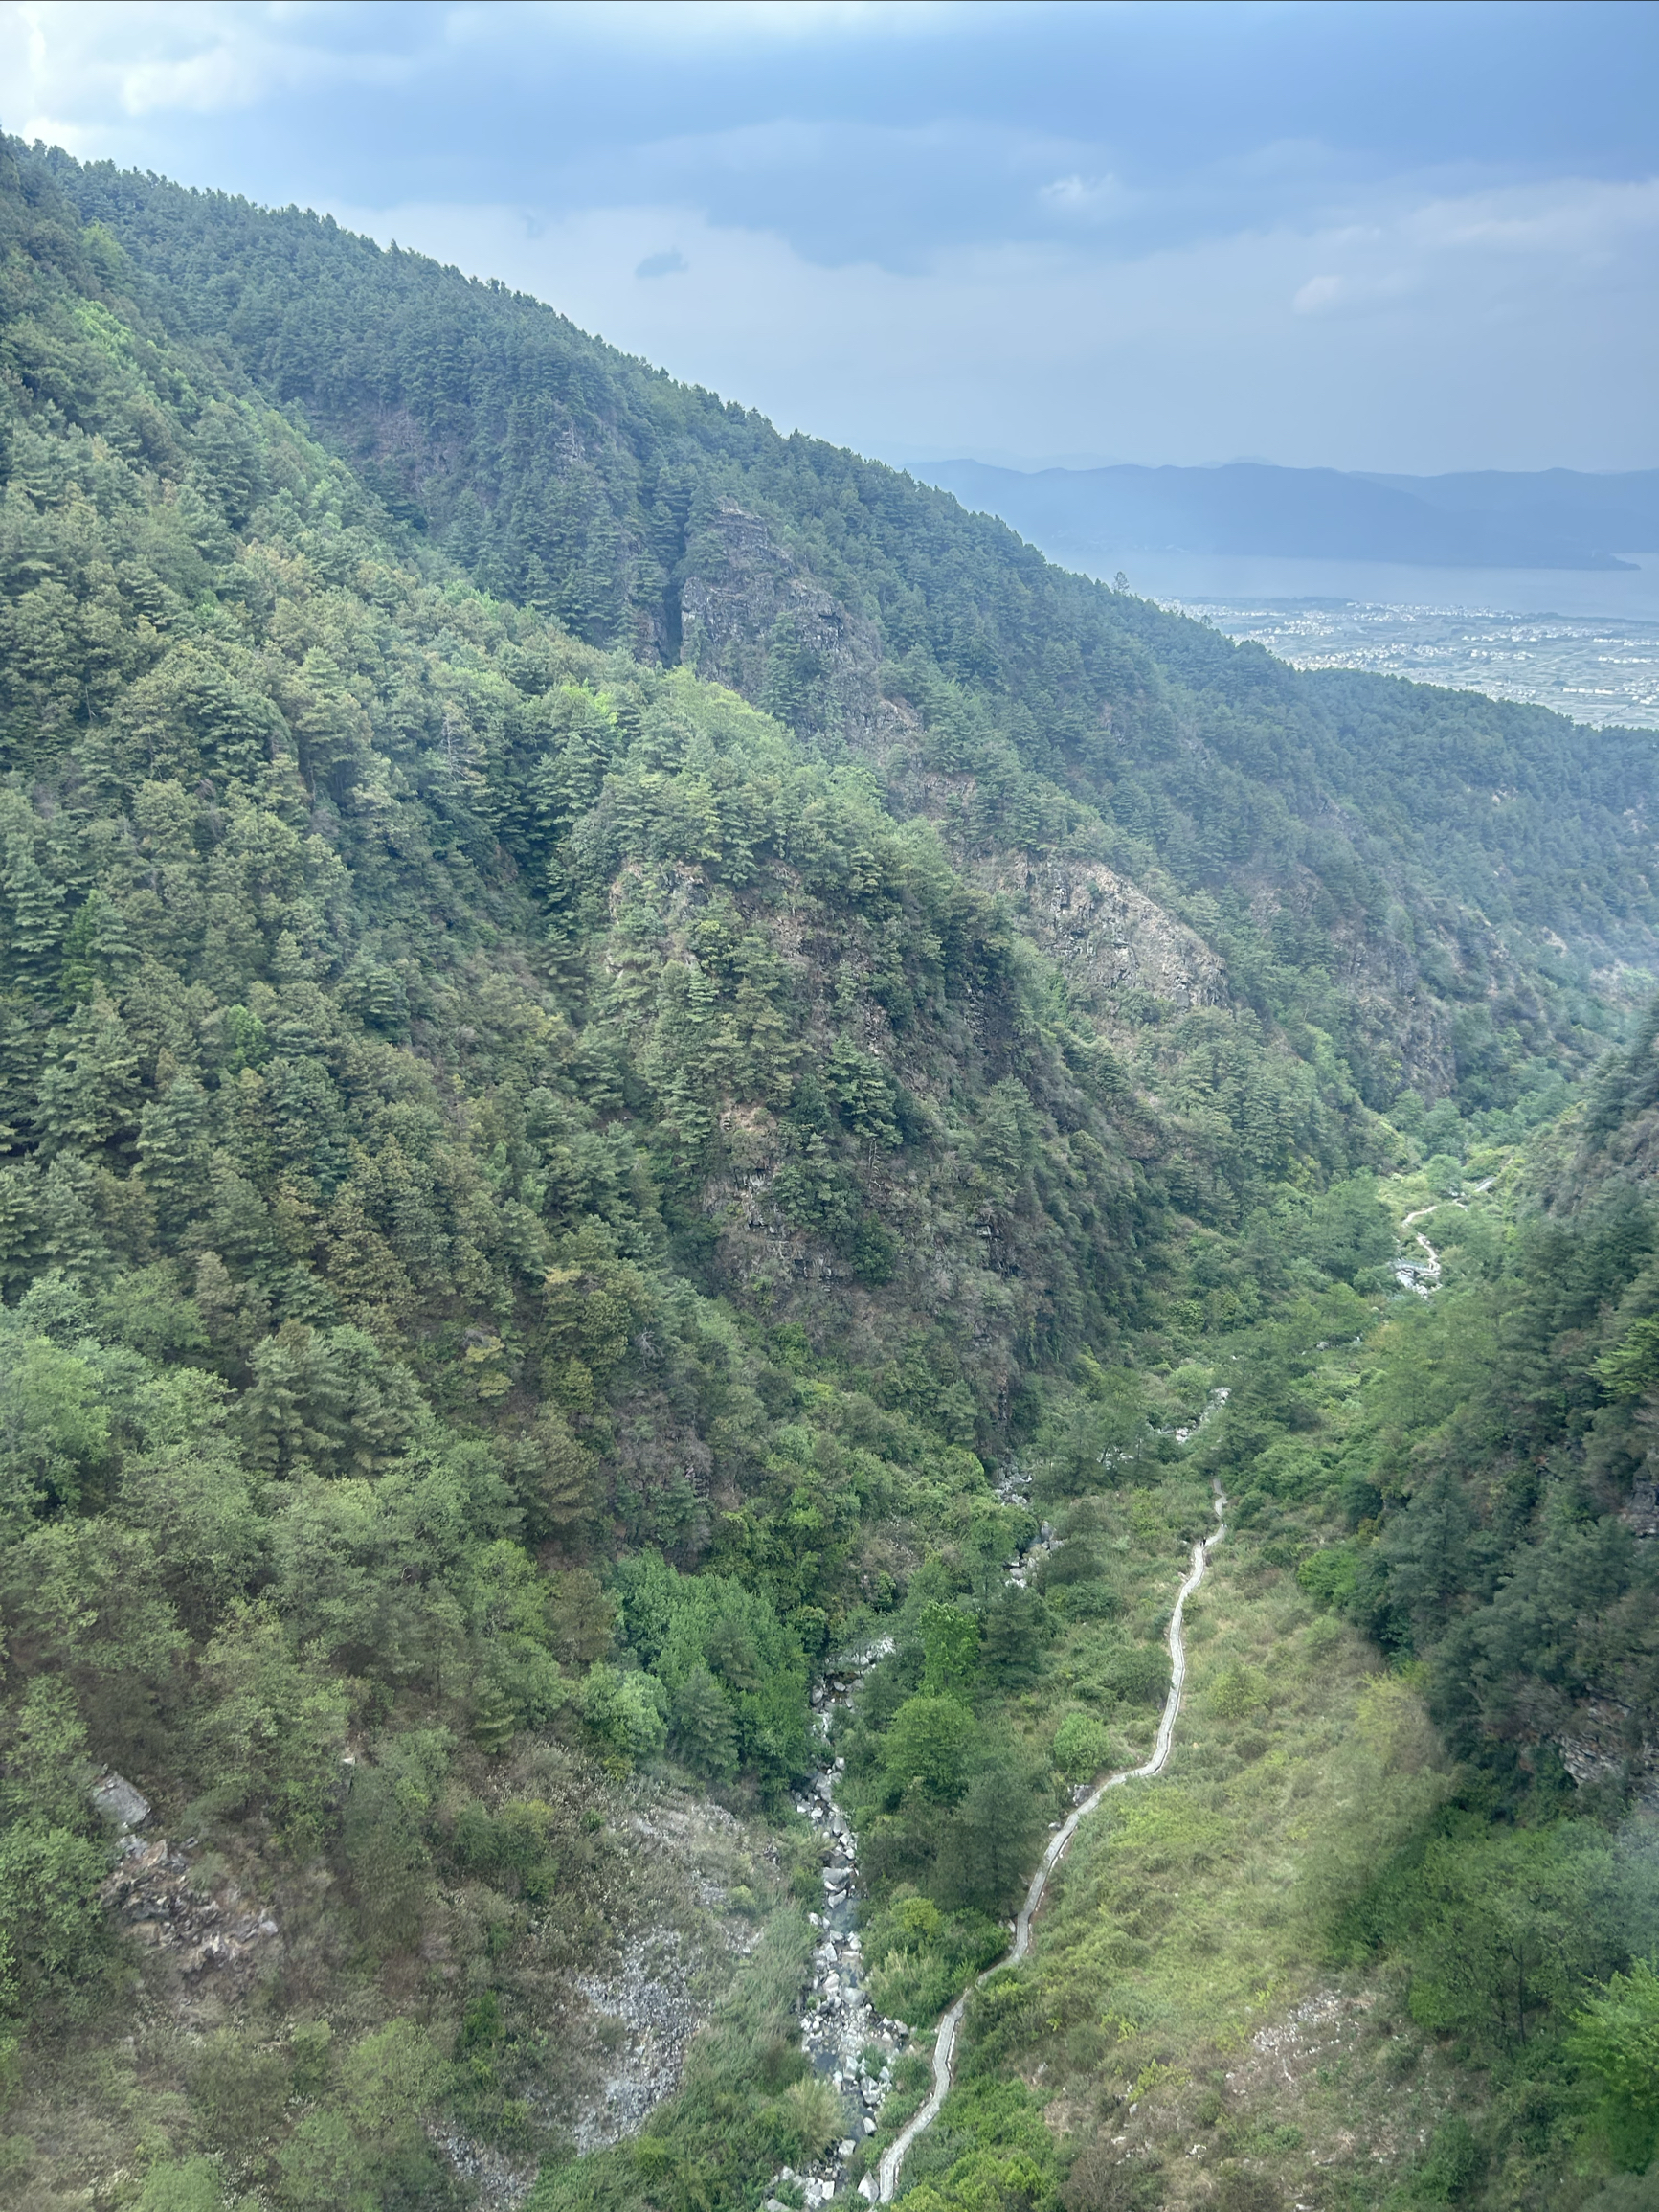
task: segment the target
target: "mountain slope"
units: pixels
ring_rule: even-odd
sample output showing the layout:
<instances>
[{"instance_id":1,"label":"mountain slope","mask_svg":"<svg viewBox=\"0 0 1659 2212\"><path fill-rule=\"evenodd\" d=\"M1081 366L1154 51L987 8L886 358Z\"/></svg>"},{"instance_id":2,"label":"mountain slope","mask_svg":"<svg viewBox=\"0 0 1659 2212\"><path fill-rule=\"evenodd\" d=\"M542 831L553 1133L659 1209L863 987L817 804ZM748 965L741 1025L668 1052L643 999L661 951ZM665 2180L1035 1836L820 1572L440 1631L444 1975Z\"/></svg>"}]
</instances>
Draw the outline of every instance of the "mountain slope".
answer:
<instances>
[{"instance_id":1,"label":"mountain slope","mask_svg":"<svg viewBox=\"0 0 1659 2212\"><path fill-rule=\"evenodd\" d=\"M410 528L436 539L490 591L554 612L585 638L699 668L778 714L812 744L875 763L895 807L937 822L958 859L1052 855L1126 876L1209 942L1228 974L1227 996L1293 1040L1307 1023L1331 1036L1369 1102L1383 1106L1405 1082L1434 1096L1485 1069L1491 1102L1509 1103L1529 1059L1571 1069L1597 1049L1614 969L1652 964L1651 736L1583 731L1536 711L1363 679L1312 682L1158 610L1054 569L999 525L890 470L770 425L585 337L549 308L291 211L277 213L50 155L51 175L132 252L152 312L220 354L276 403L294 403Z\"/></svg>"},{"instance_id":2,"label":"mountain slope","mask_svg":"<svg viewBox=\"0 0 1659 2212\"><path fill-rule=\"evenodd\" d=\"M0 2020L21 2043L21 2126L6 2170L34 2206L88 2185L78 2156L128 2162L122 2095L185 2113L170 2138L290 2204L444 2202L458 2184L417 2122L426 2110L521 2165L573 2138L606 2140L604 1991L652 1944L687 2022L738 1977L771 2020L804 1937L776 1837L677 1810L661 1760L752 1813L805 1765L807 1661L894 1591L924 1553L1020 1536L972 1447L1031 1424L1043 1373L1130 1324L1166 1263L1170 1140L1045 966L920 824L896 824L861 770L823 763L729 690L585 646L538 614L485 600L443 559L407 542L337 461L146 317L117 252L28 170L0 173L5 743L0 888L0 1599L7 1623L0 1724ZM89 1787L104 1763L141 1788L172 1843L135 1860L115 1885ZM64 2048L105 2049L135 1973L146 2021L108 2101L56 2069ZM755 2126L789 2146L788 2069L753 2089ZM711 1922L698 1902L714 1864L750 1904ZM619 1550L660 1553L643 1583L601 1580ZM417 2005L408 1984L422 1949L447 1962ZM729 2195L761 2153L723 2141Z\"/></svg>"},{"instance_id":3,"label":"mountain slope","mask_svg":"<svg viewBox=\"0 0 1659 2212\"><path fill-rule=\"evenodd\" d=\"M1365 1165L1536 1120L1619 1013L1592 965L1648 946L1648 742L1389 685L1323 686L1061 572L933 492L674 388L524 303L311 223L5 148L0 176L0 2017L11 2089L0 2185L24 2206L424 2206L519 2200L656 2212L747 2206L843 2123L797 2047L821 1845L788 1802L809 1761L809 1672L857 1641L888 1639L846 1754L868 1827L867 1897L907 2006L961 1984L1090 1747L1134 1732L1159 1684L1160 1576L1209 1503L1185 1447L1224 1358L1267 1356L1204 1445L1318 1423L1307 1364L1370 1330L1393 1235ZM1296 1445L1264 1458L1263 1514L1328 1506ZM107 1765L154 1806L118 1861L92 1789ZM1035 1538L1033 1462L1069 1537L1022 1589L1003 1564ZM1025 2201L1052 2212L1052 2147Z\"/></svg>"}]
</instances>

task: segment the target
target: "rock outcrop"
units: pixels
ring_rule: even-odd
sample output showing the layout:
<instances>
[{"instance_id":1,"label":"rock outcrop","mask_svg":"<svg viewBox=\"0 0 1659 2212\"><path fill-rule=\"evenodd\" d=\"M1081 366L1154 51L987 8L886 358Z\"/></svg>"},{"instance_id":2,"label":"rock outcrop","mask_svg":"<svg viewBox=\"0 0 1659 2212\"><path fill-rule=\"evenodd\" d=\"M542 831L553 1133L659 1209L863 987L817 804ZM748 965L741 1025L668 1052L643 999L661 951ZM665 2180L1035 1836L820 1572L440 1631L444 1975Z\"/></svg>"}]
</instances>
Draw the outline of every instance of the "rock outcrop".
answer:
<instances>
[{"instance_id":1,"label":"rock outcrop","mask_svg":"<svg viewBox=\"0 0 1659 2212\"><path fill-rule=\"evenodd\" d=\"M1080 996L1096 997L1127 989L1143 990L1179 1010L1224 1004L1228 994L1222 961L1201 937L1129 881L1099 863L1056 857L1035 860L1003 855L975 870L986 887L1008 897L1028 935L1060 965Z\"/></svg>"}]
</instances>

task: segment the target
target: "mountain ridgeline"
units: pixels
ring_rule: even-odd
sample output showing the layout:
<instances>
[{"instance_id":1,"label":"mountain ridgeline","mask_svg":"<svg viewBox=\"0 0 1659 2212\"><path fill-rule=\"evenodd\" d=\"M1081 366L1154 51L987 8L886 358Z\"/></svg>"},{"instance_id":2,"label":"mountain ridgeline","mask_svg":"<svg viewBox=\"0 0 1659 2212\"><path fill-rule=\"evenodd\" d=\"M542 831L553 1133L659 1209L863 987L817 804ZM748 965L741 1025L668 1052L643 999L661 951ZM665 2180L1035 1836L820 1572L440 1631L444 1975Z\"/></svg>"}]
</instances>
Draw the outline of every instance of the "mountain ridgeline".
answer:
<instances>
[{"instance_id":1,"label":"mountain ridgeline","mask_svg":"<svg viewBox=\"0 0 1659 2212\"><path fill-rule=\"evenodd\" d=\"M1048 564L994 520L615 353L536 302L339 230L6 141L0 147L0 2001L8 2070L0 2192L32 2208L499 2204L747 2212L844 2124L796 2045L818 1846L789 1804L810 1764L809 1679L854 1645L882 1650L845 1743L887 2012L921 2017L990 1959L1041 1829L1163 1697L1161 1583L1226 1484L1287 1620L1393 1654L1482 1780L1468 1818L1560 1817L1576 1773L1609 1821L1645 1784L1645 1738L1603 1707L1652 1697L1626 1492L1640 1480L1651 1358L1650 1024L1608 1062L1655 965L1653 737L1354 674L1314 677ZM1124 2199L990 2076L929 2153L942 2203L1109 2212ZM1532 1143L1518 1228L1469 1233L1465 1302L1401 1321L1379 1178L1409 1166L1446 1194ZM1518 1658L1503 1579L1562 1557L1621 1625L1549 1671ZM1495 1360L1448 1406L1406 1388L1470 1314L1494 1341L1526 1309L1529 1428ZM1372 1866L1326 1918L1354 1958L1410 1945L1400 1882ZM151 1802L115 1859L94 1784L109 1769ZM1010 1581L1050 1511L1065 1542ZM634 2016L647 1966L681 1994Z\"/></svg>"},{"instance_id":2,"label":"mountain ridgeline","mask_svg":"<svg viewBox=\"0 0 1659 2212\"><path fill-rule=\"evenodd\" d=\"M1138 550L1402 564L1442 568L1616 570L1639 565L1620 556L1659 547L1659 470L1593 475L1559 469L1529 473L1477 472L1424 478L1290 468L1245 461L1200 468L1118 464L1087 469L1050 468L1028 472L963 460L939 463L919 472L971 506L995 512L1059 554L1082 555L1095 563Z\"/></svg>"}]
</instances>

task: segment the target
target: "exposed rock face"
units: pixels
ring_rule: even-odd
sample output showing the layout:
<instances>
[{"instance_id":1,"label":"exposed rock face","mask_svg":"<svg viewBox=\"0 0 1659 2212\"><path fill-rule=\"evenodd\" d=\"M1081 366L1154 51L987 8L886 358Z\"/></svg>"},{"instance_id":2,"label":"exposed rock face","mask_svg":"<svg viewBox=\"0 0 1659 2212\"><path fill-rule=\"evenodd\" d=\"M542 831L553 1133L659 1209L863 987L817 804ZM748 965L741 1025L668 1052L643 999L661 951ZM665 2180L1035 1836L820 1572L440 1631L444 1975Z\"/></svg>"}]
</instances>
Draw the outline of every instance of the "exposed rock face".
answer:
<instances>
[{"instance_id":1,"label":"exposed rock face","mask_svg":"<svg viewBox=\"0 0 1659 2212\"><path fill-rule=\"evenodd\" d=\"M456 2125L440 2121L428 2128L433 2141L445 2153L459 2178L473 2192L469 2201L481 2212L517 2212L527 2201L535 2183L536 2167L514 2159L495 2147L473 2139Z\"/></svg>"},{"instance_id":2,"label":"exposed rock face","mask_svg":"<svg viewBox=\"0 0 1659 2212\"><path fill-rule=\"evenodd\" d=\"M191 1878L191 1857L161 1837L146 1846L137 1837L127 1837L118 1864L102 1885L101 1900L141 1943L157 1952L167 1954L188 1987L202 1975L227 1974L231 1991L244 1993L259 1951L279 1934L277 1922L258 1907L249 1904L233 1882L212 1895L199 1890ZM191 2017L191 2001L181 1993L178 2005L183 2018Z\"/></svg>"},{"instance_id":3,"label":"exposed rock face","mask_svg":"<svg viewBox=\"0 0 1659 2212\"><path fill-rule=\"evenodd\" d=\"M1031 937L1064 968L1072 986L1087 996L1130 988L1145 990L1179 1009L1224 1004L1227 992L1222 962L1203 939L1136 887L1099 863L1061 858L1032 860L1001 856L975 871L987 888L1002 892L1015 905Z\"/></svg>"},{"instance_id":4,"label":"exposed rock face","mask_svg":"<svg viewBox=\"0 0 1659 2212\"><path fill-rule=\"evenodd\" d=\"M731 1893L756 1880L774 1898L778 1865L775 1841L762 1830L751 1830L719 1805L672 1793L641 1793L629 1817L614 1827L617 1874L630 1895L613 1907L617 1938L605 1961L572 1977L572 2004L558 2034L559 2062L544 2084L547 2111L584 2152L608 2146L636 2132L656 2106L681 2088L688 2048L741 1966L762 1940L762 1927Z\"/></svg>"},{"instance_id":5,"label":"exposed rock face","mask_svg":"<svg viewBox=\"0 0 1659 2212\"><path fill-rule=\"evenodd\" d=\"M845 607L819 582L802 572L765 521L727 500L692 547L682 597L683 664L763 705L778 698L799 658L826 704L821 711L847 741L865 748L876 734L897 724L896 711L880 694L876 677L883 652L876 625Z\"/></svg>"},{"instance_id":6,"label":"exposed rock face","mask_svg":"<svg viewBox=\"0 0 1659 2212\"><path fill-rule=\"evenodd\" d=\"M1642 1732L1637 1715L1628 1707L1604 1699L1586 1698L1573 1703L1553 1733L1562 1761L1577 1786L1583 1788L1603 1781L1632 1784L1635 1803L1646 1811L1659 1810L1659 1742Z\"/></svg>"}]
</instances>

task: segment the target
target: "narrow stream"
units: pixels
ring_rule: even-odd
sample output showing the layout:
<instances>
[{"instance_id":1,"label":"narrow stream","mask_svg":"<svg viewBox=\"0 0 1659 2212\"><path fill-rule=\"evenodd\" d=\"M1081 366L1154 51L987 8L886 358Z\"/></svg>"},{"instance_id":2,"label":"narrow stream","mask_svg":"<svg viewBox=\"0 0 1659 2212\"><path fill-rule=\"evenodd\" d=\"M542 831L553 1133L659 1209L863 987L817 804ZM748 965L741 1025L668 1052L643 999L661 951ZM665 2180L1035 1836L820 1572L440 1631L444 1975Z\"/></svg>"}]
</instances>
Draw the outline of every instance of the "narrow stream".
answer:
<instances>
[{"instance_id":1,"label":"narrow stream","mask_svg":"<svg viewBox=\"0 0 1659 2212\"><path fill-rule=\"evenodd\" d=\"M1401 1248L1391 1270L1401 1289L1428 1298L1440 1287L1442 1265L1440 1254L1424 1233L1416 1230L1414 1241L1427 1257L1420 1261L1409 1257ZM1454 1196L1404 1215L1401 1230L1412 1230L1417 1222L1430 1218L1445 1205L1464 1212L1468 1212L1468 1199ZM1466 1187L1473 1195L1484 1194L1491 1188L1497 1177L1490 1176Z\"/></svg>"},{"instance_id":2,"label":"narrow stream","mask_svg":"<svg viewBox=\"0 0 1659 2212\"><path fill-rule=\"evenodd\" d=\"M808 1916L818 1934L808 2005L801 2021L801 2047L818 2076L830 2084L849 2116L849 2131L801 2172L786 2167L773 2179L799 2187L810 2212L840 2195L849 2162L876 2126L876 2115L892 2088L891 2065L911 2037L908 2024L876 2014L863 1985L864 1965L852 1894L857 1865L857 1838L833 1794L845 1761L829 1754L827 1741L834 1712L849 1705L861 1676L893 1649L890 1636L845 1659L813 1692L814 1721L825 1738L824 1761L795 1806L832 1844L823 1871L823 1908ZM765 2205L788 2212L787 2205L772 2194Z\"/></svg>"},{"instance_id":3,"label":"narrow stream","mask_svg":"<svg viewBox=\"0 0 1659 2212\"><path fill-rule=\"evenodd\" d=\"M820 1932L813 2004L803 2021L803 2048L844 2099L860 2108L859 2130L867 2136L891 2088L890 2059L903 2050L912 2032L906 2023L876 2016L862 1987L863 1964L849 1894L855 1874L856 1839L833 1798L841 1760L827 1760L798 1808L836 1839L836 1849L824 1873L825 1911L813 1917ZM949 2007L937 2023L932 2057L932 2086L926 2101L858 2186L870 2203L892 2201L907 2154L936 2118L954 2080L956 2042L970 1995L991 1975L1029 1955L1033 1922L1079 1828L1113 1789L1159 1774L1169 1759L1187 1678L1183 1607L1204 1579L1212 1548L1225 1537L1225 1495L1215 1485L1216 1533L1194 1546L1191 1569L1177 1595L1167 1636L1172 1666L1171 1681L1152 1752L1144 1764L1108 1775L1093 1787L1052 1836L1018 1915L1010 1949ZM857 2131L835 2146L814 2169L800 2176L786 2168L778 2178L802 2185L809 2212L835 2198L862 2136ZM1399 1254L1393 1271L1401 1287L1427 1298L1439 1287L1442 1259L1421 1230L1414 1237L1424 1256L1420 1261ZM833 1707L849 1704L859 1677L884 1651L873 1647L814 1695L826 1739ZM1012 1502L1014 1485L1029 1483L1029 1474L1016 1473L999 1494ZM1405 1218L1406 1230L1436 1209L1429 1207ZM1024 1584L1023 1561L1017 1562L1009 1579ZM769 2196L765 2212L787 2212L783 2203ZM1228 1394L1217 1391L1199 1426ZM1053 1542L1045 1523L1040 1542Z\"/></svg>"}]
</instances>

